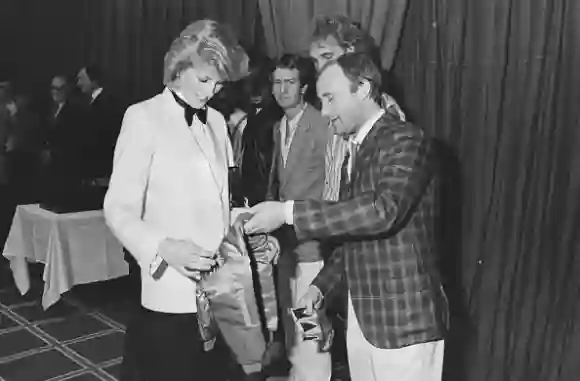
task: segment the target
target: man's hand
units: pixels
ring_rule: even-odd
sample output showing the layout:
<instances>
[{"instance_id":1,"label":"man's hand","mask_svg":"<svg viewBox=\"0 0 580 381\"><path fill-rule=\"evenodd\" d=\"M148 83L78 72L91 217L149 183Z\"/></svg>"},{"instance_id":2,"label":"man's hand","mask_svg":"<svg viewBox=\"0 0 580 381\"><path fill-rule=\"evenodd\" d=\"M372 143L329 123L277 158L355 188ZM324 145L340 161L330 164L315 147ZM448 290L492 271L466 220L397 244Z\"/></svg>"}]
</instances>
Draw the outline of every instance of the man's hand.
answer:
<instances>
[{"instance_id":1,"label":"man's hand","mask_svg":"<svg viewBox=\"0 0 580 381\"><path fill-rule=\"evenodd\" d=\"M285 204L282 202L267 201L256 205L249 210L252 216L246 223L244 227L246 234L250 234L269 233L277 229L286 222L285 208Z\"/></svg>"},{"instance_id":2,"label":"man's hand","mask_svg":"<svg viewBox=\"0 0 580 381\"><path fill-rule=\"evenodd\" d=\"M239 216L243 216L244 220L248 220L251 216L250 208L248 207L236 207L232 209L230 213L230 225L232 225L236 221Z\"/></svg>"},{"instance_id":3,"label":"man's hand","mask_svg":"<svg viewBox=\"0 0 580 381\"><path fill-rule=\"evenodd\" d=\"M200 272L210 270L216 263L216 253L211 251L205 250L189 240L180 240L168 238L159 245L159 255L172 267L183 275L196 280L200 280Z\"/></svg>"},{"instance_id":4,"label":"man's hand","mask_svg":"<svg viewBox=\"0 0 580 381\"><path fill-rule=\"evenodd\" d=\"M305 312L308 314L312 314L315 309L320 309L323 300L323 296L320 290L315 285L310 285L307 291L303 297L299 301L296 308L305 308Z\"/></svg>"}]
</instances>

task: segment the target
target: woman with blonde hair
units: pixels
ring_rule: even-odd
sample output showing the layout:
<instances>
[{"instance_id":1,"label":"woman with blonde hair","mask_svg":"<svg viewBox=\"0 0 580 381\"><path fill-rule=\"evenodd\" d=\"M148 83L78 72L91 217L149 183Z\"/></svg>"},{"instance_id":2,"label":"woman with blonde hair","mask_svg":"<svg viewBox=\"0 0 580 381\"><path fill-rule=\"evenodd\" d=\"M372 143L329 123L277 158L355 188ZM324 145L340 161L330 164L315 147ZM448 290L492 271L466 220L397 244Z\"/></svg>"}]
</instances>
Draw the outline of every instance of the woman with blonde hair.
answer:
<instances>
[{"instance_id":1,"label":"woman with blonde hair","mask_svg":"<svg viewBox=\"0 0 580 381\"><path fill-rule=\"evenodd\" d=\"M196 284L200 271L210 270L215 264L215 254L230 226L228 175L231 153L225 120L221 114L206 104L226 82L237 80L247 74L248 56L229 29L213 20L201 20L188 25L173 42L165 56L163 78L165 89L154 97L127 108L115 150L113 171L104 204L105 218L113 233L135 258L140 268L142 282L141 309L128 323L121 380L173 381L216 380L217 376L204 350L197 319Z\"/></svg>"}]
</instances>

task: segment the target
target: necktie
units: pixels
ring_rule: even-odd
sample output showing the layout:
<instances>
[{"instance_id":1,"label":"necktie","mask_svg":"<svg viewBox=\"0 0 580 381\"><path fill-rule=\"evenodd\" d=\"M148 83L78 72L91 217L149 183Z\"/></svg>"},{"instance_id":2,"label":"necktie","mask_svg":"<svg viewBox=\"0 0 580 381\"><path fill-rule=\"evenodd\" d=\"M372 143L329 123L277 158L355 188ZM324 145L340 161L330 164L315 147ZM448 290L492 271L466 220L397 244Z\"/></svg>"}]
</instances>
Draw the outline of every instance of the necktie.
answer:
<instances>
[{"instance_id":1,"label":"necktie","mask_svg":"<svg viewBox=\"0 0 580 381\"><path fill-rule=\"evenodd\" d=\"M356 155L357 145L351 138L347 142L347 149L341 169L341 178L339 190L339 197L344 195L347 188L346 188L351 182L355 164L355 159Z\"/></svg>"},{"instance_id":2,"label":"necktie","mask_svg":"<svg viewBox=\"0 0 580 381\"><path fill-rule=\"evenodd\" d=\"M347 166L348 176L348 181L350 182L351 180L355 165L356 154L357 148L357 144L352 138L347 141L348 142L347 149L347 155L346 153L345 161Z\"/></svg>"},{"instance_id":3,"label":"necktie","mask_svg":"<svg viewBox=\"0 0 580 381\"><path fill-rule=\"evenodd\" d=\"M341 167L341 172L340 176L339 189L338 199L341 200L347 195L347 189L349 182L348 163L350 159L350 150L347 150L347 152L344 157L344 160Z\"/></svg>"},{"instance_id":4,"label":"necktie","mask_svg":"<svg viewBox=\"0 0 580 381\"><path fill-rule=\"evenodd\" d=\"M207 107L201 108L203 109L194 108L182 99L175 93L172 90L171 92L175 100L184 110L184 116L188 126L192 125L194 115L198 115L197 116L201 123L206 124L207 120Z\"/></svg>"},{"instance_id":5,"label":"necktie","mask_svg":"<svg viewBox=\"0 0 580 381\"><path fill-rule=\"evenodd\" d=\"M286 122L285 141L285 146L288 150L291 139L291 126L289 121L286 117Z\"/></svg>"}]
</instances>

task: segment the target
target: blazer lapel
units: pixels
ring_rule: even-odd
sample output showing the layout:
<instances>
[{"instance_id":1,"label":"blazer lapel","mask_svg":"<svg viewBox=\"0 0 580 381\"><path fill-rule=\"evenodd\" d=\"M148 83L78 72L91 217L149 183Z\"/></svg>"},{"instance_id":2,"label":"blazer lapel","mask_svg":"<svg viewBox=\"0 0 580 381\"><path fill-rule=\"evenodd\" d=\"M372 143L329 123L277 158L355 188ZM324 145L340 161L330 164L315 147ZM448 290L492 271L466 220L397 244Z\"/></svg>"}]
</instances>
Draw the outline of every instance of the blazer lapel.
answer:
<instances>
[{"instance_id":1,"label":"blazer lapel","mask_svg":"<svg viewBox=\"0 0 580 381\"><path fill-rule=\"evenodd\" d=\"M281 120L275 124L274 129L274 152L273 156L274 160L272 165L274 165L278 175L279 185L281 187L285 186L287 174L282 155L282 151L281 147L282 143L281 140L282 136L280 132L281 124Z\"/></svg>"},{"instance_id":2,"label":"blazer lapel","mask_svg":"<svg viewBox=\"0 0 580 381\"><path fill-rule=\"evenodd\" d=\"M289 176L292 172L292 168L301 158L301 153L308 145L308 136L311 126L308 118L309 106L307 106L298 122L297 129L293 138L291 144L289 151L285 169Z\"/></svg>"},{"instance_id":3,"label":"blazer lapel","mask_svg":"<svg viewBox=\"0 0 580 381\"><path fill-rule=\"evenodd\" d=\"M169 104L174 103L169 109L179 111L171 113L173 119L181 125L184 130L190 136L205 158L213 178L220 192L224 188L227 178L227 172L225 158L225 153L219 143L219 140L215 132L212 128L211 122L208 115L207 125L203 126L194 122L192 126L188 126L184 119L181 107L176 104L169 90L167 88L165 96ZM212 143L208 145L201 139L203 134L207 134L208 140Z\"/></svg>"},{"instance_id":4,"label":"blazer lapel","mask_svg":"<svg viewBox=\"0 0 580 381\"><path fill-rule=\"evenodd\" d=\"M203 128L212 142L212 145L206 147L201 143L197 137L198 134L193 134L197 142L207 159L214 178L220 189L223 189L224 183L224 169L227 168L225 159L226 153L222 149L219 143L219 140L214 129L217 126L212 126L208 118L207 124L201 128ZM200 133L204 133L204 131L197 131Z\"/></svg>"}]
</instances>

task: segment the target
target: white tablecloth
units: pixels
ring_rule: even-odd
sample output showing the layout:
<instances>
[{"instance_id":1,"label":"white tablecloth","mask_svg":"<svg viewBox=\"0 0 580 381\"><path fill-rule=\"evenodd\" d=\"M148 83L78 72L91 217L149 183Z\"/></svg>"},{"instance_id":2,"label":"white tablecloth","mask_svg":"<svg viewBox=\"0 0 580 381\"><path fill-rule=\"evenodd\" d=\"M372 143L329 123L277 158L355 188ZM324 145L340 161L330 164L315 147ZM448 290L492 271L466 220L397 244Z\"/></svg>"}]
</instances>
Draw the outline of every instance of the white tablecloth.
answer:
<instances>
[{"instance_id":1,"label":"white tablecloth","mask_svg":"<svg viewBox=\"0 0 580 381\"><path fill-rule=\"evenodd\" d=\"M59 300L61 295L76 285L111 279L128 274L128 265L124 260L122 247L118 240L114 237L105 223L102 211L91 211L63 214L57 214L43 209L36 205L19 205L16 210L9 235L4 248L3 256L9 259L15 282L20 292L24 295L30 289L30 282L27 261L45 263L43 278L45 283L42 304L45 310Z\"/></svg>"}]
</instances>

